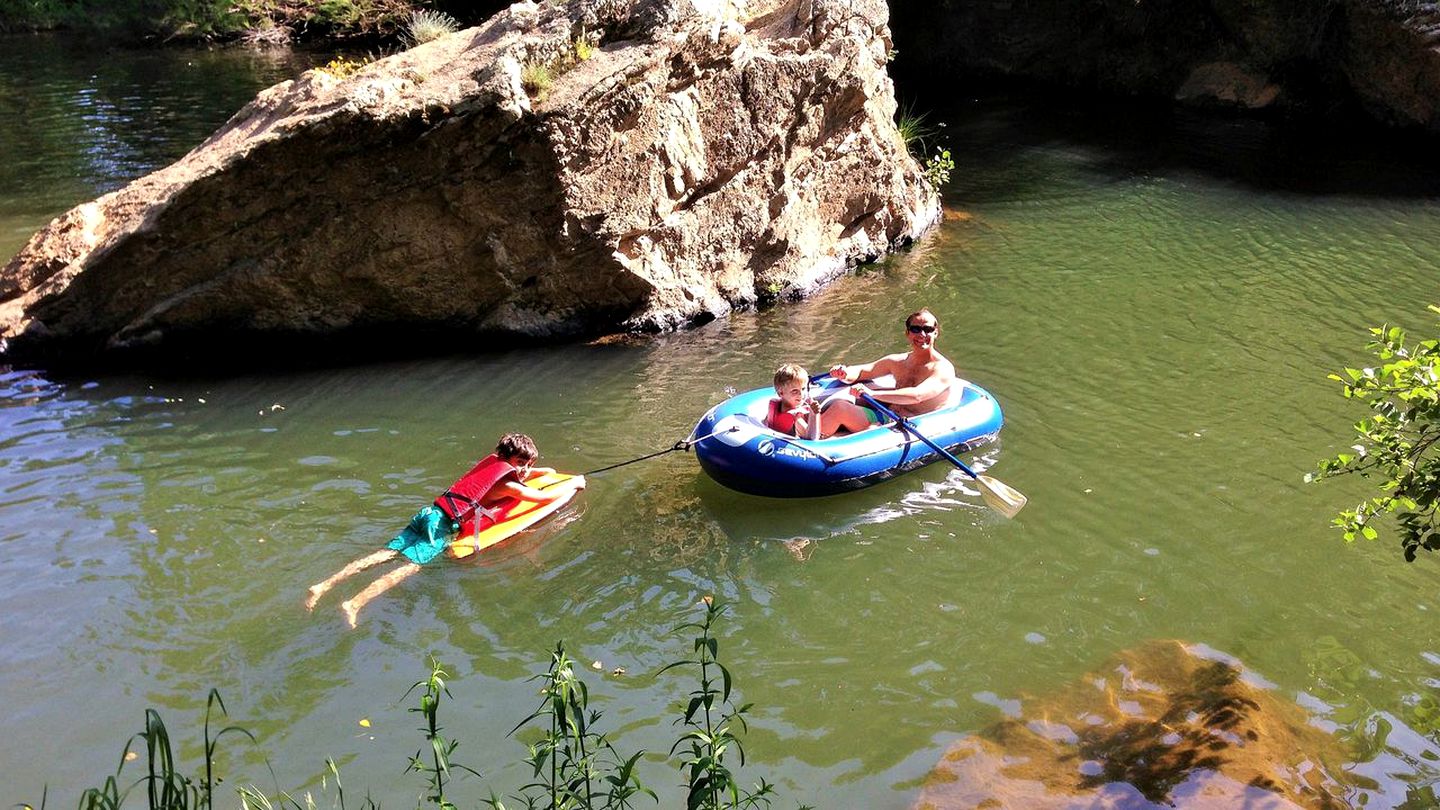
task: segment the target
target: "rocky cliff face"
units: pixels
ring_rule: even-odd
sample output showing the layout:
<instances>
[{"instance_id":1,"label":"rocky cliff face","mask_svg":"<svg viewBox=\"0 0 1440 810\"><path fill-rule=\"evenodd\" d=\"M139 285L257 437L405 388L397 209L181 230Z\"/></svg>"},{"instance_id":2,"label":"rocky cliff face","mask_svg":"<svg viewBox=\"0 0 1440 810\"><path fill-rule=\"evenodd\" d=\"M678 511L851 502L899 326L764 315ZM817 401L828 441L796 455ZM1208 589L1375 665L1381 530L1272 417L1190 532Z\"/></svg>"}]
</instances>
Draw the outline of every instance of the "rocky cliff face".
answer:
<instances>
[{"instance_id":1,"label":"rocky cliff face","mask_svg":"<svg viewBox=\"0 0 1440 810\"><path fill-rule=\"evenodd\" d=\"M1341 109L1361 111L1388 123L1440 132L1440 5L1416 0L1171 0L1094 0L1082 3L1057 3L1040 0L936 0L893 0L893 24L903 60L911 64L915 74L951 81L978 70L1125 95L1169 97L1185 102L1248 109L1284 107L1329 113Z\"/></svg>"},{"instance_id":2,"label":"rocky cliff face","mask_svg":"<svg viewBox=\"0 0 1440 810\"><path fill-rule=\"evenodd\" d=\"M176 163L56 219L0 271L0 332L12 358L221 346L256 337L286 343L309 336L393 335L565 337L619 330L660 330L710 319L769 297L800 295L918 235L938 218L940 204L895 131L893 90L884 69L891 44L882 0L574 0L512 6L485 24L371 64L343 79L319 70L265 91L203 144Z\"/></svg>"}]
</instances>

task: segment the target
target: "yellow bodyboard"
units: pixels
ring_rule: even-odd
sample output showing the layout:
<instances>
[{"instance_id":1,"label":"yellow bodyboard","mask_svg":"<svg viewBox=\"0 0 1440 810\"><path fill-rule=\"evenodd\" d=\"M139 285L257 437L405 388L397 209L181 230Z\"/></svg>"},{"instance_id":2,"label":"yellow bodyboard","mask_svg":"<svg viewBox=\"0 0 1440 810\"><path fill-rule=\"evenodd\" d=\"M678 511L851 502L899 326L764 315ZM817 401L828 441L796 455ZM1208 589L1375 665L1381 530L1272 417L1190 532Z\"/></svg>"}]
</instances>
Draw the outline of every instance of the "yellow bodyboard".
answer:
<instances>
[{"instance_id":1,"label":"yellow bodyboard","mask_svg":"<svg viewBox=\"0 0 1440 810\"><path fill-rule=\"evenodd\" d=\"M510 498L492 508L493 517L482 517L477 520L477 530L474 534L456 539L450 546L451 557L464 558L497 544L534 525L555 512L571 500L579 489L568 483L579 476L556 472L546 474L527 480L525 486L543 490L558 486L567 490L562 497L547 503L539 503Z\"/></svg>"}]
</instances>

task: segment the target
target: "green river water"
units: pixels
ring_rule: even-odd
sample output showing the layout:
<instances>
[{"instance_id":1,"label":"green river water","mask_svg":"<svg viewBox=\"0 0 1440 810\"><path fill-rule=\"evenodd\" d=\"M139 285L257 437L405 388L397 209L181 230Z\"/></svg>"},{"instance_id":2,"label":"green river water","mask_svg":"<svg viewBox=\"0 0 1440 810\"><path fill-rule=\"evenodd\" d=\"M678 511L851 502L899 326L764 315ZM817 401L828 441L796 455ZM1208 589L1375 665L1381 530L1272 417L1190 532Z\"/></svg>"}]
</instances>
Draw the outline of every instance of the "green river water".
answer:
<instances>
[{"instance_id":1,"label":"green river water","mask_svg":"<svg viewBox=\"0 0 1440 810\"><path fill-rule=\"evenodd\" d=\"M0 743L3 798L65 806L111 771L148 705L158 708L194 758L207 689L219 688L234 719L258 735L258 751L228 738L226 781L271 786L262 751L282 788L316 787L327 755L340 761L348 793L408 807L422 787L403 767L421 742L402 696L435 654L455 676L441 722L463 745L455 757L495 780L457 783L461 807L524 779L521 745L505 735L536 701L535 673L559 638L590 671L593 698L620 748L665 751L678 733L670 721L690 681L654 672L689 649L672 631L707 593L731 603L720 649L752 711L744 776L778 782L784 807L907 808L947 744L987 727L1018 702L1070 685L1114 653L1160 638L1200 643L1233 656L1360 748L1352 768L1376 784L1353 797L1374 807L1429 806L1440 765L1419 713L1440 701L1437 558L1405 564L1393 539L1347 546L1327 524L1334 511L1364 493L1362 482L1302 483L1315 460L1346 445L1355 412L1324 375L1364 359L1365 327L1389 320L1424 328L1440 254L1440 166L1423 153L1303 137L1270 125L1016 100L955 101L942 131L960 161L947 202L960 212L914 248L799 303L631 344L552 346L274 374L68 377L25 369L0 373ZM380 544L509 428L531 433L551 466L585 470L668 447L729 390L759 387L788 358L819 368L899 349L903 314L925 304L942 320L941 349L1004 405L1003 439L972 460L1031 498L1013 522L989 512L957 473L936 465L849 496L786 502L732 494L704 478L691 455L677 453L601 474L559 520L472 562L432 565L367 608L356 631L346 629L337 606L369 577L345 583L310 615L301 605L308 585ZM305 60L228 52L109 52L49 38L9 38L0 49L0 254L10 256L47 218L182 154L264 85L302 70ZM675 807L680 774L654 762L645 775Z\"/></svg>"}]
</instances>

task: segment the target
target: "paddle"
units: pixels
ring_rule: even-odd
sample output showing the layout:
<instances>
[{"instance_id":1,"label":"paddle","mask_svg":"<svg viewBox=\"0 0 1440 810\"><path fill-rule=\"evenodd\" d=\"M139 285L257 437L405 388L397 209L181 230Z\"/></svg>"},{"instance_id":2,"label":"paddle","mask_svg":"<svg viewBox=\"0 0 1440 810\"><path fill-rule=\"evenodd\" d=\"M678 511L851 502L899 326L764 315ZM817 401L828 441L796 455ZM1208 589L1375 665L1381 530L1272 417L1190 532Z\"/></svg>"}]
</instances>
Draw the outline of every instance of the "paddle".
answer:
<instances>
[{"instance_id":1,"label":"paddle","mask_svg":"<svg viewBox=\"0 0 1440 810\"><path fill-rule=\"evenodd\" d=\"M861 398L883 416L893 419L904 429L930 447L977 482L983 498L987 505L1009 518L1013 518L1026 504L1028 499L1023 494L1000 481L991 477L978 474L948 451L919 432L909 420L901 416L869 395L861 393Z\"/></svg>"}]
</instances>

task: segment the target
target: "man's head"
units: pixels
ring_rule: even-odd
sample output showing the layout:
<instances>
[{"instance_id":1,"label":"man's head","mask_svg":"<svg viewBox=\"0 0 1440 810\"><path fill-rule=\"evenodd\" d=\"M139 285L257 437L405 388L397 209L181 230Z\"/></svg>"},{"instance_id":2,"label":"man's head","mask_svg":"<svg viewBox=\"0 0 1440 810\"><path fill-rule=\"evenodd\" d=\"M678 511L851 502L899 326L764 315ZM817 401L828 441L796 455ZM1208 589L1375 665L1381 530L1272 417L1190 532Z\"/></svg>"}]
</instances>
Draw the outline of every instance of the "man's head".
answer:
<instances>
[{"instance_id":1,"label":"man's head","mask_svg":"<svg viewBox=\"0 0 1440 810\"><path fill-rule=\"evenodd\" d=\"M906 336L913 346L927 348L932 345L940 330L938 319L925 307L907 316L905 322Z\"/></svg>"},{"instance_id":2,"label":"man's head","mask_svg":"<svg viewBox=\"0 0 1440 810\"><path fill-rule=\"evenodd\" d=\"M538 457L539 453L532 439L525 434L512 432L503 435L497 444L495 451L496 456L516 467L529 467Z\"/></svg>"},{"instance_id":3,"label":"man's head","mask_svg":"<svg viewBox=\"0 0 1440 810\"><path fill-rule=\"evenodd\" d=\"M794 408L798 406L808 386L809 376L804 368L794 363L786 363L778 368L774 377L774 388L787 408Z\"/></svg>"}]
</instances>

